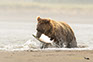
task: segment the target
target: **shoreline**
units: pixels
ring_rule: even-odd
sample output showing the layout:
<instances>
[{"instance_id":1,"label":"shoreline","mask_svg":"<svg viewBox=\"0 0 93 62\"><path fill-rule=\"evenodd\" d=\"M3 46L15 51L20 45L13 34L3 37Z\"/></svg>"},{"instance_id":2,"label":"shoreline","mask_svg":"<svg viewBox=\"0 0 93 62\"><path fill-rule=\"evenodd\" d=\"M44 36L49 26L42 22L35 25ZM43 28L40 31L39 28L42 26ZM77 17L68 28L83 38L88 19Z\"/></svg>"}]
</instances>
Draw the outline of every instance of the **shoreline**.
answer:
<instances>
[{"instance_id":1,"label":"shoreline","mask_svg":"<svg viewBox=\"0 0 93 62\"><path fill-rule=\"evenodd\" d=\"M22 51L8 52L0 52L0 61L3 62L21 62L19 61L24 62L62 62L60 61L65 62L70 62L68 61L73 62L85 62L90 61L88 62L93 62L93 53L92 55L93 51L93 50L90 51L88 50L84 51L33 51L35 52L31 51Z\"/></svg>"}]
</instances>

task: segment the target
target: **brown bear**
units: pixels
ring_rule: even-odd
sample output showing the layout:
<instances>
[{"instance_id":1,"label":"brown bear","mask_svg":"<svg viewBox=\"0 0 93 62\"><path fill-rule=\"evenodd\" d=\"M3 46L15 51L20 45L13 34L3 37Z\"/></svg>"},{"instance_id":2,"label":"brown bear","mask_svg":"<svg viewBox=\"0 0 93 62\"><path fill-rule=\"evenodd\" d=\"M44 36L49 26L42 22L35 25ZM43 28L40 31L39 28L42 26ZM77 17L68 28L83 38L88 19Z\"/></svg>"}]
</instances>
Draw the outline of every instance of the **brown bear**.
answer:
<instances>
[{"instance_id":1,"label":"brown bear","mask_svg":"<svg viewBox=\"0 0 93 62\"><path fill-rule=\"evenodd\" d=\"M36 30L37 30L37 34L36 35L37 38L40 38L40 37L43 34L47 36L50 38L50 40L53 40L53 41L56 44L56 47L61 48L63 47L63 44L65 44L67 48L74 48L77 47L76 37L75 37L73 30L71 29L71 27L67 24L65 22L61 22L61 21L55 21L51 19L48 19L48 18L40 18L40 17L37 17L37 21L38 21L37 28ZM44 48L48 47L48 45L46 45ZM47 43L46 43L47 44Z\"/></svg>"}]
</instances>

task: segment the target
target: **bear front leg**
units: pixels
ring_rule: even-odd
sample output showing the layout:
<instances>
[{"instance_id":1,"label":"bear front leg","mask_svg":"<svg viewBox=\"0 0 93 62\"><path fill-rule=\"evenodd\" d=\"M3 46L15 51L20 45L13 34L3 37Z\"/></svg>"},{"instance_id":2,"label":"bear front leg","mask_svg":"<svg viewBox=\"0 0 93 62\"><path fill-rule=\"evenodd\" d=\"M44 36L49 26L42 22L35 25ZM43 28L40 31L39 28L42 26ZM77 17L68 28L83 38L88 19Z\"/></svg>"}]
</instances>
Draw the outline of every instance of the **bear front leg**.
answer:
<instances>
[{"instance_id":1,"label":"bear front leg","mask_svg":"<svg viewBox=\"0 0 93 62\"><path fill-rule=\"evenodd\" d=\"M59 43L59 47L62 48L63 46L63 42L64 44L63 38L60 38L58 39Z\"/></svg>"},{"instance_id":2,"label":"bear front leg","mask_svg":"<svg viewBox=\"0 0 93 62\"><path fill-rule=\"evenodd\" d=\"M63 38L60 38L58 37L55 42L56 42L56 44L58 48L62 48L63 46L63 41L64 43Z\"/></svg>"},{"instance_id":3,"label":"bear front leg","mask_svg":"<svg viewBox=\"0 0 93 62\"><path fill-rule=\"evenodd\" d=\"M71 48L71 44L70 43L66 43L66 47L64 48Z\"/></svg>"},{"instance_id":4,"label":"bear front leg","mask_svg":"<svg viewBox=\"0 0 93 62\"><path fill-rule=\"evenodd\" d=\"M41 49L46 48L47 48L52 44L48 43L43 43L41 47Z\"/></svg>"},{"instance_id":5,"label":"bear front leg","mask_svg":"<svg viewBox=\"0 0 93 62\"><path fill-rule=\"evenodd\" d=\"M63 46L63 42L61 41L54 40L54 43L53 43L56 48L62 48Z\"/></svg>"}]
</instances>

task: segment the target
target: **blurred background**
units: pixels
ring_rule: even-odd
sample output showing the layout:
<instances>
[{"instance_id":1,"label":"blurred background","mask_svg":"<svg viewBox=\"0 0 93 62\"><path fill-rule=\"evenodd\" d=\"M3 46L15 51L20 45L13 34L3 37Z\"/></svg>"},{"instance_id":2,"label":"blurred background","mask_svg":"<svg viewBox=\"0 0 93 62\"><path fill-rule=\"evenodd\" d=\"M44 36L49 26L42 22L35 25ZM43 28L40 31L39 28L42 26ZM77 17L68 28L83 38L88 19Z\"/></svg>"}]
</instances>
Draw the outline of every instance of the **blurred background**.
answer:
<instances>
[{"instance_id":1,"label":"blurred background","mask_svg":"<svg viewBox=\"0 0 93 62\"><path fill-rule=\"evenodd\" d=\"M93 23L93 0L0 0L0 21L6 21L17 22L21 21L22 22L32 22L36 21L36 17L39 16L49 18L60 21L65 21L69 23Z\"/></svg>"}]
</instances>

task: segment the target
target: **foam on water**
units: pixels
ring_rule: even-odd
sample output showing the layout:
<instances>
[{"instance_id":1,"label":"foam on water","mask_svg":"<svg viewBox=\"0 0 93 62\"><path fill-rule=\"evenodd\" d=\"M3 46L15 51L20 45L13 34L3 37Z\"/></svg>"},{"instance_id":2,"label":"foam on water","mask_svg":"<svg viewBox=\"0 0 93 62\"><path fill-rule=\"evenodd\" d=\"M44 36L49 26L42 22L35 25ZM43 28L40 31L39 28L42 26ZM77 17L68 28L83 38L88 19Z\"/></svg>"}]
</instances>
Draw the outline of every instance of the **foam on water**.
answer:
<instances>
[{"instance_id":1,"label":"foam on water","mask_svg":"<svg viewBox=\"0 0 93 62\"><path fill-rule=\"evenodd\" d=\"M19 51L30 50L34 50L32 51L37 50L93 50L93 47L92 46L93 42L91 45L90 43L89 46L85 48L86 47L82 48L52 48L40 49L40 48L42 45L42 43L41 43L36 39L33 37L34 40L32 40L30 39L23 44L21 45L5 45L7 46L3 45L5 46L0 46L0 50L9 51ZM47 36L43 35L41 37L42 40L47 41L51 43L53 42L51 41L50 40ZM80 43L81 46L85 46L87 45L81 44ZM79 45L78 45L78 46L79 46Z\"/></svg>"},{"instance_id":2,"label":"foam on water","mask_svg":"<svg viewBox=\"0 0 93 62\"><path fill-rule=\"evenodd\" d=\"M41 43L38 41L34 41L30 39L27 41L25 41L27 42L22 45L8 45L4 46L6 45L0 46L0 50L12 51L16 51L17 49L17 51L26 50L39 49L40 49Z\"/></svg>"},{"instance_id":3,"label":"foam on water","mask_svg":"<svg viewBox=\"0 0 93 62\"><path fill-rule=\"evenodd\" d=\"M7 46L4 45L0 46L0 50L11 51L17 51L30 50L40 50L40 48L42 45L43 44L36 39L37 38L31 37L35 40L30 39L23 44L21 45L5 45ZM40 38L45 41L52 43L52 41L50 41L50 39L46 36L42 34L42 36Z\"/></svg>"}]
</instances>

